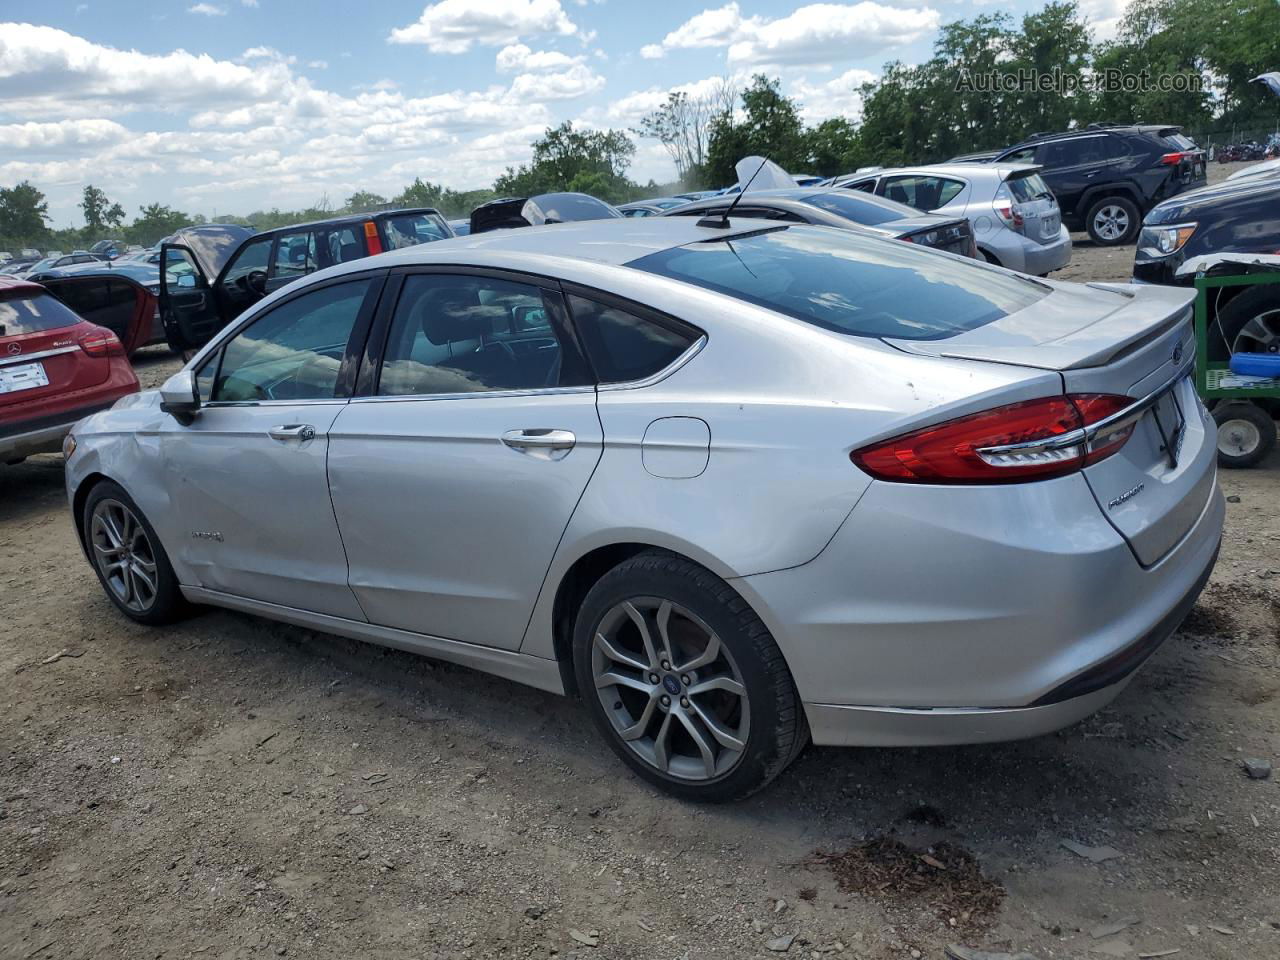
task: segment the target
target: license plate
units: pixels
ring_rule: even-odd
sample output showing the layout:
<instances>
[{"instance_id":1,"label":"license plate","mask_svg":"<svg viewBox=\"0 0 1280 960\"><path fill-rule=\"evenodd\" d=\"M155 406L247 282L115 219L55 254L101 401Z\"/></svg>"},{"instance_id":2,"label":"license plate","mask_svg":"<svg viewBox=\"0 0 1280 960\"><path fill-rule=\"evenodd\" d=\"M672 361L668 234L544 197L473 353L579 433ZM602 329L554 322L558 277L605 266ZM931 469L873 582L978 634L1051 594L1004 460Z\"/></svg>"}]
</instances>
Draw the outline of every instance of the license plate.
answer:
<instances>
[{"instance_id":1,"label":"license plate","mask_svg":"<svg viewBox=\"0 0 1280 960\"><path fill-rule=\"evenodd\" d=\"M1162 453L1167 457L1171 466L1176 468L1180 458L1186 427L1186 416L1176 394L1180 387L1181 381L1162 396L1151 411L1161 438Z\"/></svg>"},{"instance_id":2,"label":"license plate","mask_svg":"<svg viewBox=\"0 0 1280 960\"><path fill-rule=\"evenodd\" d=\"M42 363L38 362L0 367L0 395L32 389L48 385L49 381Z\"/></svg>"}]
</instances>

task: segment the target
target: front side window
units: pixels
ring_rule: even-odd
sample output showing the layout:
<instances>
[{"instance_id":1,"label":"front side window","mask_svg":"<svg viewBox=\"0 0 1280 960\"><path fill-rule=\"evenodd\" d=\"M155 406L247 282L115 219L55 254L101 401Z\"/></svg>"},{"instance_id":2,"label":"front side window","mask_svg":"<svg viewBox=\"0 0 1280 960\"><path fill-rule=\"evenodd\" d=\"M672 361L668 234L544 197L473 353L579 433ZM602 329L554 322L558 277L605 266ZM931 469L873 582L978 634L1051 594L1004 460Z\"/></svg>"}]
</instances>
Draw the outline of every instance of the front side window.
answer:
<instances>
[{"instance_id":1,"label":"front side window","mask_svg":"<svg viewBox=\"0 0 1280 960\"><path fill-rule=\"evenodd\" d=\"M542 389L588 384L586 371L551 319L552 307L538 286L489 277L422 274L406 277L389 331L378 387L379 396L442 395Z\"/></svg>"},{"instance_id":2,"label":"front side window","mask_svg":"<svg viewBox=\"0 0 1280 960\"><path fill-rule=\"evenodd\" d=\"M800 226L766 229L713 242L702 241L652 254L631 262L630 266L713 290L842 334L920 340L945 339L1027 308L1045 296L1047 288L1014 275L999 275L957 258L942 257L909 244L870 237L859 232L823 230Z\"/></svg>"},{"instance_id":3,"label":"front side window","mask_svg":"<svg viewBox=\"0 0 1280 960\"><path fill-rule=\"evenodd\" d=\"M235 256L224 273L223 285L245 287L249 274L256 272L267 273L272 242L271 237L265 237L247 243Z\"/></svg>"},{"instance_id":4,"label":"front side window","mask_svg":"<svg viewBox=\"0 0 1280 960\"><path fill-rule=\"evenodd\" d=\"M371 282L367 277L322 288L287 301L259 317L226 343L211 394L213 402L326 399L333 398L341 363Z\"/></svg>"},{"instance_id":5,"label":"front side window","mask_svg":"<svg viewBox=\"0 0 1280 960\"><path fill-rule=\"evenodd\" d=\"M699 338L695 331L677 328L674 323L666 324L611 305L577 295L569 295L568 300L571 313L597 377L600 383L622 383L640 380L656 374L672 363Z\"/></svg>"},{"instance_id":6,"label":"front side window","mask_svg":"<svg viewBox=\"0 0 1280 960\"><path fill-rule=\"evenodd\" d=\"M308 231L299 233L282 235L278 237L272 272L273 277L299 277L314 271L319 265L314 234Z\"/></svg>"}]
</instances>

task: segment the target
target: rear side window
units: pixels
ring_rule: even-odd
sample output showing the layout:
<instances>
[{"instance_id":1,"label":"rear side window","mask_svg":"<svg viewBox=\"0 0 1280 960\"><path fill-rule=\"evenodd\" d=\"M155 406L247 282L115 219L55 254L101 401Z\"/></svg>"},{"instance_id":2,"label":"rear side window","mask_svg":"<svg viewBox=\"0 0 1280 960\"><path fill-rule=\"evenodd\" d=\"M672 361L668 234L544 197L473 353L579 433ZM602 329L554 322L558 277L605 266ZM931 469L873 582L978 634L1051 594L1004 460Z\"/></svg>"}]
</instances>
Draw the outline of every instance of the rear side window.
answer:
<instances>
[{"instance_id":1,"label":"rear side window","mask_svg":"<svg viewBox=\"0 0 1280 960\"><path fill-rule=\"evenodd\" d=\"M295 277L305 275L317 269L319 265L314 233L308 232L281 235L278 239L272 273L276 277Z\"/></svg>"},{"instance_id":2,"label":"rear side window","mask_svg":"<svg viewBox=\"0 0 1280 960\"><path fill-rule=\"evenodd\" d=\"M397 249L448 238L452 235L442 218L423 213L389 216L382 219L383 229L387 239L388 249Z\"/></svg>"},{"instance_id":3,"label":"rear side window","mask_svg":"<svg viewBox=\"0 0 1280 960\"><path fill-rule=\"evenodd\" d=\"M942 339L970 330L1031 306L1046 294L1040 285L895 241L870 237L853 231L833 231L801 226L776 228L714 241L702 241L656 253L631 262L630 266L713 290L836 332L857 336L926 340Z\"/></svg>"},{"instance_id":4,"label":"rear side window","mask_svg":"<svg viewBox=\"0 0 1280 960\"><path fill-rule=\"evenodd\" d=\"M844 193L831 192L818 194L804 198L803 202L863 225L875 225L901 219L909 212L882 202L861 193L861 186ZM868 181L869 186L874 186L874 181Z\"/></svg>"},{"instance_id":5,"label":"rear side window","mask_svg":"<svg viewBox=\"0 0 1280 960\"><path fill-rule=\"evenodd\" d=\"M887 198L926 211L934 210L948 203L964 189L963 182L942 177L922 175L908 175L885 178L884 194Z\"/></svg>"},{"instance_id":6,"label":"rear side window","mask_svg":"<svg viewBox=\"0 0 1280 960\"><path fill-rule=\"evenodd\" d=\"M81 319L66 306L50 295L43 293L31 298L0 300L0 337L38 333L77 324Z\"/></svg>"},{"instance_id":7,"label":"rear side window","mask_svg":"<svg viewBox=\"0 0 1280 960\"><path fill-rule=\"evenodd\" d=\"M577 295L569 295L568 300L574 322L600 383L622 383L644 379L659 372L672 363L699 338L696 332L656 321L616 307Z\"/></svg>"},{"instance_id":8,"label":"rear side window","mask_svg":"<svg viewBox=\"0 0 1280 960\"><path fill-rule=\"evenodd\" d=\"M328 253L328 263L333 264L341 263L363 258L367 253L362 234L357 234L357 227L349 225L327 231L324 235Z\"/></svg>"}]
</instances>

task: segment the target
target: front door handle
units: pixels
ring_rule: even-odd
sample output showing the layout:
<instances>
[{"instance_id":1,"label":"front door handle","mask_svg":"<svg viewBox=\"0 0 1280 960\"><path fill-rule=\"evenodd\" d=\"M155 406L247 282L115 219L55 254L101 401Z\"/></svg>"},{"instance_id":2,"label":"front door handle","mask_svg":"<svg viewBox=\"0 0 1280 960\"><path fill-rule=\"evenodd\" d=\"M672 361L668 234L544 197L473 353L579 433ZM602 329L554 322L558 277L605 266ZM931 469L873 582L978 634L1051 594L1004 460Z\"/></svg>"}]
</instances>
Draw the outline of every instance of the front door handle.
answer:
<instances>
[{"instance_id":1,"label":"front door handle","mask_svg":"<svg viewBox=\"0 0 1280 960\"><path fill-rule=\"evenodd\" d=\"M298 440L305 442L314 439L316 432L314 426L307 424L288 424L275 426L268 430L268 435L273 439L280 441Z\"/></svg>"},{"instance_id":2,"label":"front door handle","mask_svg":"<svg viewBox=\"0 0 1280 960\"><path fill-rule=\"evenodd\" d=\"M519 452L543 460L558 460L568 455L576 443L576 436L572 431L557 429L515 429L506 431L502 436L502 443Z\"/></svg>"}]
</instances>

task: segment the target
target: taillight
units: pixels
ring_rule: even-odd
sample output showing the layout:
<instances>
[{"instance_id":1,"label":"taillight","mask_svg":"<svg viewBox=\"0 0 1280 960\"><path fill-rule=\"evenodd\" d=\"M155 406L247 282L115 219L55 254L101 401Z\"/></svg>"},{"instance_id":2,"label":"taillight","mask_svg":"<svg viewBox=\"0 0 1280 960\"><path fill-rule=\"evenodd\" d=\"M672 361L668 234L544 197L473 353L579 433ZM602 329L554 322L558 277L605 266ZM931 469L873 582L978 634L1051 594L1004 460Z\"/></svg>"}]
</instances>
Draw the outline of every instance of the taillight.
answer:
<instances>
[{"instance_id":1,"label":"taillight","mask_svg":"<svg viewBox=\"0 0 1280 960\"><path fill-rule=\"evenodd\" d=\"M364 224L364 231L366 239L366 243L369 255L373 255L383 252L383 248L377 230L376 224L372 221L366 221Z\"/></svg>"},{"instance_id":2,"label":"taillight","mask_svg":"<svg viewBox=\"0 0 1280 960\"><path fill-rule=\"evenodd\" d=\"M124 351L122 343L113 332L104 328L96 327L78 338L78 345L87 355L97 358L112 356L123 355Z\"/></svg>"},{"instance_id":3,"label":"taillight","mask_svg":"<svg viewBox=\"0 0 1280 960\"><path fill-rule=\"evenodd\" d=\"M1078 394L1032 400L1003 406L902 435L852 452L849 457L857 466L878 479L898 482L991 484L1049 478L1069 473L1117 453L1132 433L1139 416L1112 418L1134 403L1131 397L1097 394Z\"/></svg>"},{"instance_id":4,"label":"taillight","mask_svg":"<svg viewBox=\"0 0 1280 960\"><path fill-rule=\"evenodd\" d=\"M1024 220L1021 214L1017 209L1012 196L1003 184L998 188L993 201L993 210L1007 226L1017 232L1023 232Z\"/></svg>"},{"instance_id":5,"label":"taillight","mask_svg":"<svg viewBox=\"0 0 1280 960\"><path fill-rule=\"evenodd\" d=\"M1185 159L1190 159L1195 155L1190 152L1181 151L1177 152L1166 153L1161 157L1159 162L1164 165L1177 165Z\"/></svg>"}]
</instances>

